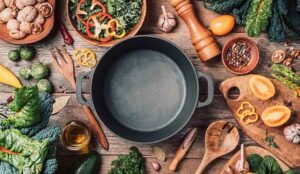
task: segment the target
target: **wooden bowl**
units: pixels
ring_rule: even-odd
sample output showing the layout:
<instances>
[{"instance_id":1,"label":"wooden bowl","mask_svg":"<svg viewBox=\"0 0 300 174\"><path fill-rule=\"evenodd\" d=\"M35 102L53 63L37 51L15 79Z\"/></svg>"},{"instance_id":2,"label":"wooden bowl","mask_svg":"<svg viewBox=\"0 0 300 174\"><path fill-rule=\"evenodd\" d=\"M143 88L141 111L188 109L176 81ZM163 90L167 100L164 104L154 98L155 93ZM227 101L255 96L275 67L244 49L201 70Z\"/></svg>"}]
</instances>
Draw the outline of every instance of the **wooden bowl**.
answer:
<instances>
[{"instance_id":1,"label":"wooden bowl","mask_svg":"<svg viewBox=\"0 0 300 174\"><path fill-rule=\"evenodd\" d=\"M77 21L72 18L72 13L69 7L70 7L70 0L67 0L67 6L66 4L68 18L74 31L84 40L87 42L96 46L107 47L109 47L117 43L123 39L129 37L136 35L142 26L146 16L147 9L147 5L146 0L143 0L142 11L142 13L139 21L124 38L110 41L105 43L102 43L96 40L89 38L87 35L83 34L77 30L76 25L77 25Z\"/></svg>"},{"instance_id":2,"label":"wooden bowl","mask_svg":"<svg viewBox=\"0 0 300 174\"><path fill-rule=\"evenodd\" d=\"M236 38L229 40L224 46L222 52L222 61L225 67L230 71L235 74L246 74L250 72L254 69L255 69L259 61L259 50L255 42L252 40L246 37L236 37ZM229 65L226 59L226 55L229 48L237 41L244 41L251 49L250 54L251 52L251 56L250 60L246 66L242 68L237 68Z\"/></svg>"},{"instance_id":3,"label":"wooden bowl","mask_svg":"<svg viewBox=\"0 0 300 174\"><path fill-rule=\"evenodd\" d=\"M13 39L13 38L9 36L9 32L6 27L6 24L0 24L0 39L1 39L9 43L15 44L18 45L22 45L35 43L43 39L50 33L53 28L54 24L54 16L56 0L46 0L52 5L53 9L53 12L50 17L48 17L43 25L43 31L40 33L36 35L31 34L22 39Z\"/></svg>"}]
</instances>

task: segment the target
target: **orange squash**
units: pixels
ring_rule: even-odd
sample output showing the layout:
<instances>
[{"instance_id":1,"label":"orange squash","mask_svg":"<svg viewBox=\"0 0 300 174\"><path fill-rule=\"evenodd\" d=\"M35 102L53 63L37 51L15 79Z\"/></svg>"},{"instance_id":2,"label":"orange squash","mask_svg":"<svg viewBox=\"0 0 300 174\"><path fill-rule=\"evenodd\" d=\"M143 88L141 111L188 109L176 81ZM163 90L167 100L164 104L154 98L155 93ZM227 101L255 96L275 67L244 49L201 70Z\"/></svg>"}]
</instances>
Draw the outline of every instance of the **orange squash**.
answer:
<instances>
[{"instance_id":1,"label":"orange squash","mask_svg":"<svg viewBox=\"0 0 300 174\"><path fill-rule=\"evenodd\" d=\"M235 25L235 18L233 16L227 15L220 15L211 21L210 28L211 31L214 35L221 36L228 34L234 27Z\"/></svg>"},{"instance_id":2,"label":"orange squash","mask_svg":"<svg viewBox=\"0 0 300 174\"><path fill-rule=\"evenodd\" d=\"M259 75L254 75L250 78L249 83L249 85L252 92L256 97L264 101L269 99L275 95L275 88L272 82L267 78L263 76Z\"/></svg>"},{"instance_id":3,"label":"orange squash","mask_svg":"<svg viewBox=\"0 0 300 174\"><path fill-rule=\"evenodd\" d=\"M276 127L280 126L284 124L290 119L291 115L291 110L287 106L281 105L276 105L274 106L273 106L266 108L263 112L261 116L261 118L265 125L269 126L270 127Z\"/></svg>"}]
</instances>

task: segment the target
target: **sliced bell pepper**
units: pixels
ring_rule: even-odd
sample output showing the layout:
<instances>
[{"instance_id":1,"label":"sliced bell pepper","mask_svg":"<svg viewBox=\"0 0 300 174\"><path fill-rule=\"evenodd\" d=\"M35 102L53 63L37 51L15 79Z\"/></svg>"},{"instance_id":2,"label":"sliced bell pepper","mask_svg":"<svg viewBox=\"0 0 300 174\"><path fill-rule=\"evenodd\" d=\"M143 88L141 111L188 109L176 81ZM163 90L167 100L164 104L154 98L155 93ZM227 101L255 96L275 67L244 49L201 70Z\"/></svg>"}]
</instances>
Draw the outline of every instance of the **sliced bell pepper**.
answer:
<instances>
[{"instance_id":1,"label":"sliced bell pepper","mask_svg":"<svg viewBox=\"0 0 300 174\"><path fill-rule=\"evenodd\" d=\"M119 39L125 37L126 33L126 32L125 28L121 25L119 21L115 19L111 19L108 23L109 27L110 26L116 25L115 26L116 29L121 28L122 30L123 31L119 34L117 34L116 30L110 30L110 28L108 28L110 27L106 28L108 34L111 36Z\"/></svg>"},{"instance_id":2,"label":"sliced bell pepper","mask_svg":"<svg viewBox=\"0 0 300 174\"><path fill-rule=\"evenodd\" d=\"M81 9L81 5L87 0L80 0L77 6L76 13L76 19L85 25L86 25L86 22L82 19L80 15L88 15L88 13L82 10Z\"/></svg>"},{"instance_id":3,"label":"sliced bell pepper","mask_svg":"<svg viewBox=\"0 0 300 174\"><path fill-rule=\"evenodd\" d=\"M88 48L84 48L86 49L76 49L74 54L77 60L77 63L83 66L85 66L91 68L95 67L97 62L95 53L90 49Z\"/></svg>"},{"instance_id":4,"label":"sliced bell pepper","mask_svg":"<svg viewBox=\"0 0 300 174\"><path fill-rule=\"evenodd\" d=\"M106 19L107 19L111 20L112 18L109 14L101 12L99 12L89 17L86 23L86 29L88 37L99 40L101 42L107 42L111 40L112 40L113 37L108 34L107 31L108 31L107 28L111 28L112 31L116 30L114 26L109 26L109 24L105 24ZM107 37L101 37L100 34L103 31L105 31L105 34L103 34ZM95 30L94 33L92 33L91 28L93 28L94 26Z\"/></svg>"},{"instance_id":5,"label":"sliced bell pepper","mask_svg":"<svg viewBox=\"0 0 300 174\"><path fill-rule=\"evenodd\" d=\"M242 117L240 119L242 123L242 124L246 125L257 122L258 120L258 114L254 112L252 112L248 110L247 109L244 113L243 111Z\"/></svg>"}]
</instances>

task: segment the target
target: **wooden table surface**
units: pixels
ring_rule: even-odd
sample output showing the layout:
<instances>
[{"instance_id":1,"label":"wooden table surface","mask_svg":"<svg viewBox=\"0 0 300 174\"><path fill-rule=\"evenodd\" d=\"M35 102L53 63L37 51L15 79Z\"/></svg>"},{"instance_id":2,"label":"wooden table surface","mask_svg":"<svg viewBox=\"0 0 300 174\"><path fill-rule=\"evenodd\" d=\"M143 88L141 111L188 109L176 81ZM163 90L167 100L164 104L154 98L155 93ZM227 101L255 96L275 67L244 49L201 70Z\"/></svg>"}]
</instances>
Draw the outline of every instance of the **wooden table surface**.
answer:
<instances>
[{"instance_id":1,"label":"wooden table surface","mask_svg":"<svg viewBox=\"0 0 300 174\"><path fill-rule=\"evenodd\" d=\"M148 13L144 24L139 34L148 34L168 39L180 46L183 50L190 58L197 70L207 73L214 79L215 89L215 93L214 102L208 107L197 110L191 120L185 128L176 135L168 140L157 144L149 145L139 145L120 139L103 126L110 145L109 151L103 150L94 137L90 148L97 150L101 155L101 168L99 173L106 173L110 168L111 160L116 159L119 154L127 154L130 147L134 145L138 147L146 159L147 173L155 173L150 163L156 160L153 154L153 146L161 147L166 153L167 157L167 161L162 164L162 174L171 172L167 170L167 166L172 159L186 132L193 127L198 127L200 131L190 151L181 164L177 173L182 174L190 174L194 173L202 158L204 153L204 134L207 127L210 123L220 119L225 119L238 126L218 89L219 83L223 80L234 75L225 69L219 57L208 63L204 64L200 62L194 49L191 43L189 33L187 28L181 19L178 19L178 26L173 32L166 34L160 31L156 26L157 20L161 12L160 5L165 5L168 10L174 11L167 0L148 0ZM55 46L64 44L63 40L56 27L47 38L39 43L35 44L35 48L37 48L37 55L33 62L43 62L49 66L51 70L50 80L54 83L55 91L54 97L65 95L73 95L67 107L58 114L51 117L50 124L63 124L70 120L81 120L87 122L87 119L81 107L77 104L74 93L70 85L63 76L58 73L51 64L51 59L49 53L49 49ZM286 48L283 43L268 43L265 33L259 38L254 39L259 47L261 55L261 60L254 72L265 75L269 75L271 62L270 57L274 50ZM106 48L97 47L90 45L78 37L71 28L70 24L67 20L65 8L65 1L60 1L58 8L64 14L63 19L75 41L74 47L67 46L68 53L73 54L74 48L83 48L88 47L95 51L99 61L106 50ZM16 63L12 62L7 59L7 51L18 47L0 40L0 63L17 73L21 66L29 66L29 62L23 61ZM60 146L58 155L59 161L59 173L67 173L68 168L76 158L72 152L64 151ZM201 1L194 1L194 4L203 23L207 26L213 18L217 16L214 12L206 10ZM209 166L205 173L210 174L217 174L232 154L230 154L217 160ZM230 34L223 37L216 38L218 42L221 46L230 39L237 36L246 36L243 28L237 28ZM0 85L1 94L0 98L3 102L13 89L6 86ZM255 143L241 133L241 141L247 145L254 145ZM290 42L290 45L300 49L300 39ZM76 75L82 72L90 71L86 68L76 66ZM88 81L84 81L84 91L88 93L89 86ZM200 92L201 98L205 98L205 86ZM29 82L21 81L25 84L33 83L33 81Z\"/></svg>"}]
</instances>

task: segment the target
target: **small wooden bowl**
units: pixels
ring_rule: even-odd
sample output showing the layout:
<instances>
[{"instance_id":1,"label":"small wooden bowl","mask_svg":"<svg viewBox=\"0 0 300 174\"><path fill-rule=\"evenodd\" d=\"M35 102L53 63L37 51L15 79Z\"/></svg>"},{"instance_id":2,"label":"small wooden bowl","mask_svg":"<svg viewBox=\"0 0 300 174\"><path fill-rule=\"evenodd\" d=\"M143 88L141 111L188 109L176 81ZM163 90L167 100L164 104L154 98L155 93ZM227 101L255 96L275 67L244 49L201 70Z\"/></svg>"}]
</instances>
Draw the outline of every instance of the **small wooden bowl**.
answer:
<instances>
[{"instance_id":1,"label":"small wooden bowl","mask_svg":"<svg viewBox=\"0 0 300 174\"><path fill-rule=\"evenodd\" d=\"M74 31L84 40L87 42L96 46L107 47L109 47L117 43L123 39L136 35L138 31L139 31L143 24L146 16L147 8L147 4L146 0L143 0L142 11L142 13L139 21L124 38L110 41L105 43L102 43L96 40L89 38L87 35L83 34L77 30L76 25L77 25L77 21L72 18L72 13L69 7L70 7L70 0L67 0L67 6L66 4L68 18Z\"/></svg>"},{"instance_id":2,"label":"small wooden bowl","mask_svg":"<svg viewBox=\"0 0 300 174\"><path fill-rule=\"evenodd\" d=\"M54 17L56 0L46 0L52 5L53 9L53 12L50 17L48 17L43 25L43 31L40 33L36 35L30 34L25 37L26 38L20 39L13 39L13 38L9 36L9 32L6 27L6 24L0 24L0 39L1 39L9 43L18 45L22 45L35 43L45 38L50 33L53 28L54 24Z\"/></svg>"},{"instance_id":3,"label":"small wooden bowl","mask_svg":"<svg viewBox=\"0 0 300 174\"><path fill-rule=\"evenodd\" d=\"M229 40L224 46L222 52L222 61L225 67L230 71L235 74L246 74L250 72L254 69L255 69L259 61L259 50L255 42L252 40L246 37L236 37L236 38ZM244 41L251 49L250 54L251 52L251 58L248 64L244 67L240 69L235 67L230 66L226 60L226 55L229 48L237 41Z\"/></svg>"}]
</instances>

